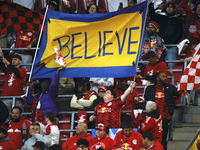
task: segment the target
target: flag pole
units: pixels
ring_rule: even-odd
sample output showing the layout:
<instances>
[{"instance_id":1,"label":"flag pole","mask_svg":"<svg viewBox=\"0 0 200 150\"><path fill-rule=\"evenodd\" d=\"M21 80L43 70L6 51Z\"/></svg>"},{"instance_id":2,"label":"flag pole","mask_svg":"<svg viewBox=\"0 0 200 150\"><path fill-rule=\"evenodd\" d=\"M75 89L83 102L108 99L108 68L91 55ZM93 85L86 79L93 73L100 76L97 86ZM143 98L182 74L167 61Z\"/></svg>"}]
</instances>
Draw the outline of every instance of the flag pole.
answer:
<instances>
[{"instance_id":1,"label":"flag pole","mask_svg":"<svg viewBox=\"0 0 200 150\"><path fill-rule=\"evenodd\" d=\"M44 24L46 19L47 12L49 7L49 5L47 5L45 12L44 18L42 24L41 30L39 36L36 48L34 56L33 61L31 68L29 77L28 82L30 82L33 70L33 65L34 67L33 63L34 65L35 61L38 51L41 38L43 29L44 28ZM27 85L25 96L27 96L28 92L29 85L28 87Z\"/></svg>"}]
</instances>

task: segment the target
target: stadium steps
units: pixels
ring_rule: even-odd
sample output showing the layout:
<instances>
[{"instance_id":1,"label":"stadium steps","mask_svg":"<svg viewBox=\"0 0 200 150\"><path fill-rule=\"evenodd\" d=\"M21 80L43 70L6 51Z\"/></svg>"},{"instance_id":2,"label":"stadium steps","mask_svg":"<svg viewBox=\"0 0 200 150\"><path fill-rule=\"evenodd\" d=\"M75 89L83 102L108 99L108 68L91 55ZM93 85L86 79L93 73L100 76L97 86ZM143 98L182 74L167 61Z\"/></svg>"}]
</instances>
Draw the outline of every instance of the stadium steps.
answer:
<instances>
[{"instance_id":1,"label":"stadium steps","mask_svg":"<svg viewBox=\"0 0 200 150\"><path fill-rule=\"evenodd\" d=\"M168 143L168 149L171 150L186 150L186 148L190 142L193 138L200 127L200 116L199 114L200 106L187 106L183 108L182 111L177 112L177 109L175 112L175 116L173 116L172 123L173 121L172 128L172 133L171 131L172 136L169 142ZM178 121L177 119L178 117Z\"/></svg>"}]
</instances>

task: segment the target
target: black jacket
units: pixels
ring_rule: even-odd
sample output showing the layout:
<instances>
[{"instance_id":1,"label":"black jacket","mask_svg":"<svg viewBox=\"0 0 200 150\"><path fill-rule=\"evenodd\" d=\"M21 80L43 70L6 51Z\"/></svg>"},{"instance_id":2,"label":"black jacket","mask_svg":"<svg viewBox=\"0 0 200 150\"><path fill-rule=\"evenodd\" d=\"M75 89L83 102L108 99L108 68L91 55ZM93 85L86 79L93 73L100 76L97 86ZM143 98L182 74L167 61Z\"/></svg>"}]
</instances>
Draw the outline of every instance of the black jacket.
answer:
<instances>
[{"instance_id":1,"label":"black jacket","mask_svg":"<svg viewBox=\"0 0 200 150\"><path fill-rule=\"evenodd\" d=\"M150 16L152 20L156 21L158 23L159 29L158 35L164 39L165 44L178 44L180 41L183 35L183 24L181 19L175 16L175 14L168 14L164 15L156 14L152 4L150 2L149 9L149 16Z\"/></svg>"},{"instance_id":2,"label":"black jacket","mask_svg":"<svg viewBox=\"0 0 200 150\"><path fill-rule=\"evenodd\" d=\"M1 101L0 102L0 126L3 124L8 117L9 115L9 111L6 105Z\"/></svg>"},{"instance_id":3,"label":"black jacket","mask_svg":"<svg viewBox=\"0 0 200 150\"><path fill-rule=\"evenodd\" d=\"M171 116L173 115L175 106L175 100L174 96L180 96L180 95L177 91L176 87L174 85L167 83L165 83L164 86L164 91L166 100L169 108L169 112ZM156 85L154 84L152 84L148 86L147 87L145 90L144 97L146 101L155 101Z\"/></svg>"}]
</instances>

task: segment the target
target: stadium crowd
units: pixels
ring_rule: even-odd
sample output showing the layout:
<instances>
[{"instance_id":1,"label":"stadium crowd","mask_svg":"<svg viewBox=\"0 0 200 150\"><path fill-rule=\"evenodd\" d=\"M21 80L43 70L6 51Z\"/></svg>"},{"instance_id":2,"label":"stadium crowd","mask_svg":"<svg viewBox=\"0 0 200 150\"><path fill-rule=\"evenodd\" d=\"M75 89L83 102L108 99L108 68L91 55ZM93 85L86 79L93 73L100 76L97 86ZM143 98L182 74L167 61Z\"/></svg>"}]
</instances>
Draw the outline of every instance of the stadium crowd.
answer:
<instances>
[{"instance_id":1,"label":"stadium crowd","mask_svg":"<svg viewBox=\"0 0 200 150\"><path fill-rule=\"evenodd\" d=\"M176 78L173 70L179 68L184 69L183 61L190 62L194 53L194 48L199 44L200 38L200 26L199 22L200 16L200 2L197 0L159 0L154 3L150 1L148 5L148 13L146 19L146 29L142 46L140 61L147 61L147 63L139 63L139 71L135 77L113 78L67 78L60 77L60 73L66 69L65 67L60 67L52 78L44 78L28 81L28 73L31 67L25 64L32 63L35 52L30 48L35 48L38 41L39 33L33 30L23 30L6 34L0 35L0 48L19 48L16 50L0 50L0 68L4 75L4 80L0 96L4 96L0 102L0 149L11 150L21 149L24 150L43 150L47 149L52 150L118 150L122 149L143 150L166 150L167 146L168 136L173 114L177 103L184 103L176 87L179 81L182 71ZM77 3L84 2L84 7L77 7L73 0L8 0L45 15L46 5L49 4L49 9L72 14L85 14L102 13L111 12L108 8L109 0L88 0L76 1ZM67 125L63 128L58 124L58 120L67 121L71 120L71 114L59 112L75 111L78 113L74 116L76 132L71 138L69 132L60 132L60 129L70 129L70 123L62 123ZM120 2L116 11L123 10L141 3L146 0L129 0L124 3ZM189 91L189 98L186 104L198 106L197 91ZM188 39L190 42L185 46L179 55L177 46L183 39ZM122 130L117 132L114 138L109 137L110 133L113 128ZM14 102L11 96L21 96L25 94L27 88L27 95L22 98L16 98ZM95 129L95 136L93 138L89 129ZM175 82L173 82L167 77L174 76ZM23 112L30 112L32 115L23 115ZM137 88L138 85L143 86L143 88ZM66 141L59 140L65 137ZM72 95L67 97L61 97L66 95ZM173 60L180 60L174 63ZM93 111L92 114L86 112ZM126 7L122 6L127 3ZM11 98L3 98L6 96Z\"/></svg>"}]
</instances>

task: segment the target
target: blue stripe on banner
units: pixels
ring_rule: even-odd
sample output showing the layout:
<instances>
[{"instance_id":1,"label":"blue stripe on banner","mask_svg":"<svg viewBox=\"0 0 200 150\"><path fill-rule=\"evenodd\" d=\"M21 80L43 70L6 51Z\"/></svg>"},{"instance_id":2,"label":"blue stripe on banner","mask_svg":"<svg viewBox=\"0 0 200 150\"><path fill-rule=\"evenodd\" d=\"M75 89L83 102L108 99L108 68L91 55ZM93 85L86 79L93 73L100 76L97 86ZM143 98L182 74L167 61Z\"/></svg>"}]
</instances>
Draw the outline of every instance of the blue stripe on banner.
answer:
<instances>
[{"instance_id":1,"label":"blue stripe on banner","mask_svg":"<svg viewBox=\"0 0 200 150\"><path fill-rule=\"evenodd\" d=\"M132 7L118 11L111 12L107 13L103 13L87 14L69 14L63 13L49 9L47 15L47 17L48 19L50 15L50 18L65 20L71 21L86 22L92 22L104 20L108 19L115 16L119 14L134 13L140 11L141 7L141 6L145 6L146 5L146 1L145 3L141 3L135 6L134 5L134 10Z\"/></svg>"}]
</instances>

